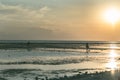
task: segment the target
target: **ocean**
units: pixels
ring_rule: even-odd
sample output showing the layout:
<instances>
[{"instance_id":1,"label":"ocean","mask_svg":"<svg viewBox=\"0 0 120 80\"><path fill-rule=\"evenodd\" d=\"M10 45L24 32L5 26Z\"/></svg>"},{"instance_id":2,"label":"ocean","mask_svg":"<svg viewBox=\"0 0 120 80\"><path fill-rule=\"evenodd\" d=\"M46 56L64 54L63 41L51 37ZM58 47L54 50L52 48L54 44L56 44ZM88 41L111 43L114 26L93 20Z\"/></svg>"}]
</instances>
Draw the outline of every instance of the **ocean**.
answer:
<instances>
[{"instance_id":1,"label":"ocean","mask_svg":"<svg viewBox=\"0 0 120 80\"><path fill-rule=\"evenodd\" d=\"M112 69L118 69L120 66L120 43L118 42L111 42L103 41L105 42L99 41L37 41L32 40L30 41L26 40L24 41L22 40L18 41L14 41L10 40L12 41L0 41L0 77L9 80L22 80L27 77L30 80L34 80L34 79L36 76L43 77L47 76L49 79L52 78L57 78L65 76L73 76L79 73L84 73L86 72L90 74L98 72L114 70ZM91 51L86 51L86 44L90 45L89 46L89 50Z\"/></svg>"}]
</instances>

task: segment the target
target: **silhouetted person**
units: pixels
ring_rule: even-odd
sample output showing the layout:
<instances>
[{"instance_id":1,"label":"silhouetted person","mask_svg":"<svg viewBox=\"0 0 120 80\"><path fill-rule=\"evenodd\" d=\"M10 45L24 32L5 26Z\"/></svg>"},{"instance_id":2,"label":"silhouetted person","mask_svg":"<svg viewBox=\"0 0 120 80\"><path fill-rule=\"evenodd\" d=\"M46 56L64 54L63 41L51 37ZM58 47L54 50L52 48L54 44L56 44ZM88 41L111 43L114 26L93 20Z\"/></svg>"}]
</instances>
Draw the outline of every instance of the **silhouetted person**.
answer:
<instances>
[{"instance_id":1,"label":"silhouetted person","mask_svg":"<svg viewBox=\"0 0 120 80\"><path fill-rule=\"evenodd\" d=\"M86 43L86 49L89 49L89 45L90 44Z\"/></svg>"},{"instance_id":2,"label":"silhouetted person","mask_svg":"<svg viewBox=\"0 0 120 80\"><path fill-rule=\"evenodd\" d=\"M89 53L89 45L90 44L86 43L86 52Z\"/></svg>"}]
</instances>

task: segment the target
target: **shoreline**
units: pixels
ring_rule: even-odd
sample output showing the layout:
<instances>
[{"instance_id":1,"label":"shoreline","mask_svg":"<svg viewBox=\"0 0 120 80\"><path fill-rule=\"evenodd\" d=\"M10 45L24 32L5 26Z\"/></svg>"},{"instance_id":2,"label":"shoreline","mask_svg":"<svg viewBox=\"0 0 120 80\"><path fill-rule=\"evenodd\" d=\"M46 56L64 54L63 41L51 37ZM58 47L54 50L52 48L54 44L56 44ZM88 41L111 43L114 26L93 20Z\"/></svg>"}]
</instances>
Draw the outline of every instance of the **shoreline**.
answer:
<instances>
[{"instance_id":1,"label":"shoreline","mask_svg":"<svg viewBox=\"0 0 120 80\"><path fill-rule=\"evenodd\" d=\"M20 76L22 77L18 76L20 78L17 80L27 80L25 79L30 80L38 80L34 78L37 78L41 80L119 80L120 76L119 73L120 75L120 70L117 70L116 68L116 70L104 71L99 71L101 72L96 71L95 73L88 73L88 71L84 72L84 73L80 71L76 74L72 76L68 76L64 74L63 77L58 76L51 78L47 77L49 76L43 75L43 76L39 74L31 73L28 72L33 70L29 70L23 69L24 70L19 70L15 69L17 70L6 70L0 73L1 74L5 75L4 76L0 76L0 80L15 80L14 77L15 77L19 74L23 74ZM114 75L113 72L113 71L114 71ZM38 71L37 69L36 71Z\"/></svg>"}]
</instances>

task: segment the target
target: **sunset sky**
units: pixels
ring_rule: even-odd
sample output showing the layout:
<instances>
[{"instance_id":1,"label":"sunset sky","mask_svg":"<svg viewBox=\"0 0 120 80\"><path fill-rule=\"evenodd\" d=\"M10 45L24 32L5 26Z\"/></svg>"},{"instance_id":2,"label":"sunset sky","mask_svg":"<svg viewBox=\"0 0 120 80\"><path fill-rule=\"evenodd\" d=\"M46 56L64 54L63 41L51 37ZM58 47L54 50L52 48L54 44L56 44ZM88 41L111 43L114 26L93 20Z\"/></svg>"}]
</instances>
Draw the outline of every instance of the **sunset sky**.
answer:
<instances>
[{"instance_id":1,"label":"sunset sky","mask_svg":"<svg viewBox=\"0 0 120 80\"><path fill-rule=\"evenodd\" d=\"M120 40L120 20L117 15L116 18L117 16L117 20L114 20L114 26L110 21L105 18L105 15L110 15L108 14L113 12L107 11L112 9L113 8L119 12L120 10L120 0L0 0L0 39L3 40L103 40L116 41ZM105 13L108 12L107 14Z\"/></svg>"}]
</instances>

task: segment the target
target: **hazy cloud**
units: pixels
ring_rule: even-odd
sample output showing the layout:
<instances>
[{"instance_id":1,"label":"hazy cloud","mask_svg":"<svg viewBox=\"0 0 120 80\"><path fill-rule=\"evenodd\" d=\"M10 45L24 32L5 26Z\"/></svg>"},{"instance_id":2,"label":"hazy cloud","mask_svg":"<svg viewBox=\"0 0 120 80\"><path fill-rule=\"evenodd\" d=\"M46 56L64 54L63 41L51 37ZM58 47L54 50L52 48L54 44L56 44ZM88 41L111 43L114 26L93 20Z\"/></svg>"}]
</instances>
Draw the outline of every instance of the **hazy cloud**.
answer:
<instances>
[{"instance_id":1,"label":"hazy cloud","mask_svg":"<svg viewBox=\"0 0 120 80\"><path fill-rule=\"evenodd\" d=\"M0 4L0 17L3 17L0 19L6 20L4 19L8 20L12 20L19 21L17 20L21 21L19 20L29 21L33 19L33 20L36 19L41 19L43 16L44 18L44 16L50 9L46 6L42 7L39 9L34 10L32 9L27 8L20 6L14 6L8 5Z\"/></svg>"}]
</instances>

